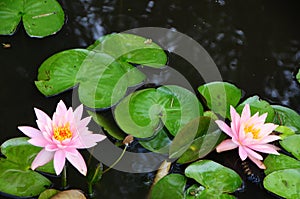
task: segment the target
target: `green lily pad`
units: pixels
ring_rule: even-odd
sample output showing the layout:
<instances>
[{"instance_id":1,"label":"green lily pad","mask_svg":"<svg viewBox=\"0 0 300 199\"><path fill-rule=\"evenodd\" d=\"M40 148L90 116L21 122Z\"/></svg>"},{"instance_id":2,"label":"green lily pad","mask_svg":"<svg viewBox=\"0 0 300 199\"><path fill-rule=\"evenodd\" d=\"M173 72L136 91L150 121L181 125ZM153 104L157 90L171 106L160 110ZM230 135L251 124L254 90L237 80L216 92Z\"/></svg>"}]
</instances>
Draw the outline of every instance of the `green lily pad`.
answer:
<instances>
[{"instance_id":1,"label":"green lily pad","mask_svg":"<svg viewBox=\"0 0 300 199\"><path fill-rule=\"evenodd\" d=\"M149 138L145 140L139 140L139 143L145 148L153 152L165 154L167 154L169 151L170 143L171 145L172 141L168 136L166 131L164 130L166 129L162 129L153 137Z\"/></svg>"},{"instance_id":2,"label":"green lily pad","mask_svg":"<svg viewBox=\"0 0 300 199\"><path fill-rule=\"evenodd\" d=\"M169 198L176 199L183 199L184 197L184 190L186 182L186 178L182 175L178 174L169 174L158 181L153 187L150 195L150 199L165 199Z\"/></svg>"},{"instance_id":3,"label":"green lily pad","mask_svg":"<svg viewBox=\"0 0 300 199\"><path fill-rule=\"evenodd\" d=\"M300 135L293 135L286 137L286 138L281 141L280 140L280 145L286 150L291 153L299 160L300 160Z\"/></svg>"},{"instance_id":4,"label":"green lily pad","mask_svg":"<svg viewBox=\"0 0 300 199\"><path fill-rule=\"evenodd\" d=\"M300 195L300 188L299 190L300 184L300 168L296 169L287 169L275 171L271 173L264 178L263 184L266 189L282 197L289 199L298 199Z\"/></svg>"},{"instance_id":5,"label":"green lily pad","mask_svg":"<svg viewBox=\"0 0 300 199\"><path fill-rule=\"evenodd\" d=\"M194 94L187 90L181 87L173 85L159 87L158 89L151 88L138 91L129 95L125 98L116 106L115 113L115 118L117 123L123 131L136 137L143 138L151 137L165 125L166 127L172 135L176 135L181 128L191 120L203 114L203 109L201 105Z\"/></svg>"},{"instance_id":6,"label":"green lily pad","mask_svg":"<svg viewBox=\"0 0 300 199\"><path fill-rule=\"evenodd\" d=\"M249 104L250 106L251 115L253 115L258 112L259 112L260 116L261 115L265 113L268 113L266 120L266 122L273 122L273 119L275 114L274 110L270 104L267 101L259 99L259 97L257 96L254 96L250 97L240 104L236 109L237 112L240 113L241 113L245 105L245 104Z\"/></svg>"},{"instance_id":7,"label":"green lily pad","mask_svg":"<svg viewBox=\"0 0 300 199\"><path fill-rule=\"evenodd\" d=\"M203 116L193 120L183 127L175 137L171 145L169 154L171 158L179 158L177 162L182 164L196 160L205 156L215 148L215 147L224 137L221 132L212 119L208 117Z\"/></svg>"},{"instance_id":8,"label":"green lily pad","mask_svg":"<svg viewBox=\"0 0 300 199\"><path fill-rule=\"evenodd\" d=\"M90 116L92 116L93 120L99 125L110 135L116 139L120 140L124 140L124 139L127 135L117 126L109 110L109 112L97 112L87 111Z\"/></svg>"},{"instance_id":9,"label":"green lily pad","mask_svg":"<svg viewBox=\"0 0 300 199\"><path fill-rule=\"evenodd\" d=\"M300 83L300 69L299 69L296 75L296 78L299 83Z\"/></svg>"},{"instance_id":10,"label":"green lily pad","mask_svg":"<svg viewBox=\"0 0 300 199\"><path fill-rule=\"evenodd\" d=\"M221 116L229 118L230 116L230 106L231 104L234 108L238 103L242 95L242 94L241 90L234 85L227 82L213 82L202 85L198 89L198 90L203 97L205 98L207 105L212 111L221 115Z\"/></svg>"},{"instance_id":11,"label":"green lily pad","mask_svg":"<svg viewBox=\"0 0 300 199\"><path fill-rule=\"evenodd\" d=\"M30 197L38 195L51 185L50 181L42 175L34 171L30 170L30 166L37 153L42 149L34 146L27 142L28 138L22 137L11 139L5 142L1 146L1 153L7 158L0 158L0 191L12 195L22 197Z\"/></svg>"},{"instance_id":12,"label":"green lily pad","mask_svg":"<svg viewBox=\"0 0 300 199\"><path fill-rule=\"evenodd\" d=\"M195 180L207 189L212 189L216 192L221 193L231 193L237 190L242 184L242 180L238 174L234 171L219 164L210 160L200 160L188 166L185 171L185 175L190 178L192 178Z\"/></svg>"},{"instance_id":13,"label":"green lily pad","mask_svg":"<svg viewBox=\"0 0 300 199\"><path fill-rule=\"evenodd\" d=\"M201 186L199 187L196 186L198 185L194 185L188 188L186 192L186 196L185 199L212 199L210 198L219 199L235 199L236 197L232 195L224 193L219 193L214 190L208 189L206 189ZM201 190L202 187L204 190ZM200 187L200 191L199 189ZM200 192L197 192L198 191Z\"/></svg>"},{"instance_id":14,"label":"green lily pad","mask_svg":"<svg viewBox=\"0 0 300 199\"><path fill-rule=\"evenodd\" d=\"M287 169L294 168L300 168L300 161L295 160L295 159L283 154L277 155L269 154L267 157L264 161L265 166L266 164L266 168L264 171L266 175L267 175L275 171Z\"/></svg>"},{"instance_id":15,"label":"green lily pad","mask_svg":"<svg viewBox=\"0 0 300 199\"><path fill-rule=\"evenodd\" d=\"M55 0L45 0L41 1L31 0L0 0L0 34L5 35L12 35L15 31L20 21L23 19L23 23L26 31L29 36L34 37L43 37L54 34L61 29L64 23L64 13L59 3Z\"/></svg>"},{"instance_id":16,"label":"green lily pad","mask_svg":"<svg viewBox=\"0 0 300 199\"><path fill-rule=\"evenodd\" d=\"M39 195L38 199L50 199L55 195L59 193L61 191L54 189L48 189L44 191Z\"/></svg>"},{"instance_id":17,"label":"green lily pad","mask_svg":"<svg viewBox=\"0 0 300 199\"><path fill-rule=\"evenodd\" d=\"M281 139L283 139L287 137L295 134L295 131L289 127L285 126L279 126L274 130L277 132L281 133L280 135Z\"/></svg>"},{"instance_id":18,"label":"green lily pad","mask_svg":"<svg viewBox=\"0 0 300 199\"><path fill-rule=\"evenodd\" d=\"M296 133L300 133L300 115L295 111L287 107L282 106L278 105L272 105L272 107L275 111L274 123L292 128Z\"/></svg>"},{"instance_id":19,"label":"green lily pad","mask_svg":"<svg viewBox=\"0 0 300 199\"><path fill-rule=\"evenodd\" d=\"M69 89L78 84L79 84L78 92L80 101L87 107L98 109L108 108L120 101L125 95L128 87L134 86L142 82L147 77L130 63L141 64L152 67L162 67L166 62L166 54L158 45L154 44L148 45L142 42L146 39L135 35L119 33L103 37L102 42L96 45L101 46L101 50L89 50L77 49L64 51L54 55L46 60L41 66L39 70L38 81L36 81L36 86L44 95L49 96L57 94ZM119 46L119 49L114 47ZM135 53L131 52L132 49Z\"/></svg>"}]
</instances>

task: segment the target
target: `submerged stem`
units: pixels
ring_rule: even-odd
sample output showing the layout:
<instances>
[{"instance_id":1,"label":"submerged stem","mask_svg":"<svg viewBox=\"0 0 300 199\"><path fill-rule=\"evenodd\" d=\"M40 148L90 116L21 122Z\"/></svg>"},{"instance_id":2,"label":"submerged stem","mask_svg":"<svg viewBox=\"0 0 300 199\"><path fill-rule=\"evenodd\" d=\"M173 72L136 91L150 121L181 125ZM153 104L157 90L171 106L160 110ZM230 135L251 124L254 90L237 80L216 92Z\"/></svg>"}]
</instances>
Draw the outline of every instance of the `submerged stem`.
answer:
<instances>
[{"instance_id":1,"label":"submerged stem","mask_svg":"<svg viewBox=\"0 0 300 199\"><path fill-rule=\"evenodd\" d=\"M111 169L121 160L125 153L128 146L128 144L125 144L125 146L122 152L122 153L116 161L108 168L104 171L103 170L103 174L107 172Z\"/></svg>"}]
</instances>

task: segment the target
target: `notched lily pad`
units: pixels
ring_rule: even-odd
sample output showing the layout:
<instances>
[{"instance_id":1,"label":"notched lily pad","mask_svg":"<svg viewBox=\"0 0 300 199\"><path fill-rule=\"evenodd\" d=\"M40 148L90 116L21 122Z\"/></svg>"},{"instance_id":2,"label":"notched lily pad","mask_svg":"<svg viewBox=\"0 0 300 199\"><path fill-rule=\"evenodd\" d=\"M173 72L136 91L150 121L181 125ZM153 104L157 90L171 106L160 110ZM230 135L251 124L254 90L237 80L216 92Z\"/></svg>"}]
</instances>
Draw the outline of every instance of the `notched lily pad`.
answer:
<instances>
[{"instance_id":1,"label":"notched lily pad","mask_svg":"<svg viewBox=\"0 0 300 199\"><path fill-rule=\"evenodd\" d=\"M282 106L278 105L272 105L272 107L275 111L274 123L285 126L289 127L294 130L295 130L295 132L299 134L300 132L300 115L295 111L287 107Z\"/></svg>"},{"instance_id":2,"label":"notched lily pad","mask_svg":"<svg viewBox=\"0 0 300 199\"><path fill-rule=\"evenodd\" d=\"M30 197L38 195L51 185L51 182L45 177L37 172L30 170L30 166L33 160L36 155L41 149L32 145L27 142L28 138L22 137L11 139L5 142L1 146L1 153L7 158L0 158L0 191L4 193L16 196L23 197ZM44 168L44 171L47 171L47 168ZM53 168L49 170L53 170Z\"/></svg>"},{"instance_id":3,"label":"notched lily pad","mask_svg":"<svg viewBox=\"0 0 300 199\"><path fill-rule=\"evenodd\" d=\"M281 141L280 140L280 145L286 150L291 153L299 160L300 160L300 135L296 134L298 135L292 135L287 137Z\"/></svg>"},{"instance_id":4,"label":"notched lily pad","mask_svg":"<svg viewBox=\"0 0 300 199\"><path fill-rule=\"evenodd\" d=\"M0 34L5 35L12 35L15 31L22 18L24 27L28 35L32 37L43 37L54 34L61 29L64 23L64 14L63 10L60 5L56 0L45 0L41 1L31 0L0 0Z\"/></svg>"}]
</instances>

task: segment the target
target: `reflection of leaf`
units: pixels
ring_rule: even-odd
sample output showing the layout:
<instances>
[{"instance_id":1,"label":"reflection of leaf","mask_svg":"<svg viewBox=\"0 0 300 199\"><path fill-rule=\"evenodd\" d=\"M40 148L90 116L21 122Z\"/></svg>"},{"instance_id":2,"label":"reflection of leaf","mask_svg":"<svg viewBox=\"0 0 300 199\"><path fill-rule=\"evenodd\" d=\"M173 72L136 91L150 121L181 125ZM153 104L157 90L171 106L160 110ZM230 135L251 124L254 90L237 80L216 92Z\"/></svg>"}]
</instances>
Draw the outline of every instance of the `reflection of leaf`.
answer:
<instances>
[{"instance_id":1,"label":"reflection of leaf","mask_svg":"<svg viewBox=\"0 0 300 199\"><path fill-rule=\"evenodd\" d=\"M275 111L274 123L281 125L290 127L291 128L297 132L295 133L300 133L300 115L295 111L289 108L283 106L277 105L272 105L272 106Z\"/></svg>"},{"instance_id":2,"label":"reflection of leaf","mask_svg":"<svg viewBox=\"0 0 300 199\"><path fill-rule=\"evenodd\" d=\"M189 91L181 87L173 85L166 85L168 86L163 86L156 89L152 88L137 91L127 96L116 106L115 113L115 117L116 121L122 130L129 134L133 135L135 137L144 138L152 136L162 128L164 124L170 133L174 135L191 120L203 114L203 110L201 105L195 95Z\"/></svg>"},{"instance_id":3,"label":"reflection of leaf","mask_svg":"<svg viewBox=\"0 0 300 199\"><path fill-rule=\"evenodd\" d=\"M230 114L229 115L230 104L234 107L237 105L242 95L241 90L234 85L227 82L213 82L202 85L198 89L198 90L203 97L204 97L207 103L207 105L212 111L221 115L221 116L229 118Z\"/></svg>"},{"instance_id":4,"label":"reflection of leaf","mask_svg":"<svg viewBox=\"0 0 300 199\"><path fill-rule=\"evenodd\" d=\"M1 158L0 161L0 191L8 194L23 197L27 197L39 195L40 193L46 189L46 187L51 185L51 182L46 178L40 174L36 172L29 169L32 161L36 155L41 149L32 145L27 142L28 138L21 137L8 140L1 145L1 152L7 159ZM51 169L53 172L53 167ZM46 168L43 170L46 171Z\"/></svg>"},{"instance_id":5,"label":"reflection of leaf","mask_svg":"<svg viewBox=\"0 0 300 199\"><path fill-rule=\"evenodd\" d=\"M162 49L157 45L153 43L150 45L144 44L145 38L134 35L121 33L103 37L100 43L96 42L97 45L89 48L91 50L77 49L69 50L58 53L47 59L41 66L39 70L38 81L36 81L36 86L44 95L49 96L58 94L79 84L78 92L80 101L86 106L92 108L101 109L110 107L115 104L125 96L128 87L134 86L140 83L145 79L145 75L131 64L141 64L156 68L163 67L167 60L166 55Z\"/></svg>"},{"instance_id":6,"label":"reflection of leaf","mask_svg":"<svg viewBox=\"0 0 300 199\"><path fill-rule=\"evenodd\" d=\"M154 186L152 190L150 195L150 199L166 199L170 198L175 199L183 199L184 197L184 190L186 182L186 178L182 175L178 174L170 174L166 176L158 181Z\"/></svg>"},{"instance_id":7,"label":"reflection of leaf","mask_svg":"<svg viewBox=\"0 0 300 199\"><path fill-rule=\"evenodd\" d=\"M265 188L270 191L282 197L290 199L298 199L300 195L300 188L299 190L300 184L300 168L296 169L287 169L275 171L270 174L266 176L263 182Z\"/></svg>"},{"instance_id":8,"label":"reflection of leaf","mask_svg":"<svg viewBox=\"0 0 300 199\"><path fill-rule=\"evenodd\" d=\"M238 189L242 184L242 181L238 174L234 171L219 164L210 160L201 160L191 164L186 168L185 173L186 176L194 179L195 180L207 189L211 189L219 193L231 193Z\"/></svg>"},{"instance_id":9,"label":"reflection of leaf","mask_svg":"<svg viewBox=\"0 0 300 199\"><path fill-rule=\"evenodd\" d=\"M274 117L274 111L272 107L267 101L259 99L259 97L257 96L254 96L250 97L240 104L236 109L238 113L241 113L245 105L245 104L249 104L250 106L251 115L253 115L258 112L259 112L260 116L261 115L265 113L268 113L266 120L266 122L272 122Z\"/></svg>"},{"instance_id":10,"label":"reflection of leaf","mask_svg":"<svg viewBox=\"0 0 300 199\"><path fill-rule=\"evenodd\" d=\"M291 153L299 160L300 160L300 135L293 135L286 137L286 138L281 141L280 140L280 145L286 150Z\"/></svg>"},{"instance_id":11,"label":"reflection of leaf","mask_svg":"<svg viewBox=\"0 0 300 199\"><path fill-rule=\"evenodd\" d=\"M61 29L64 23L64 13L59 3L55 0L45 0L41 1L31 0L0 0L0 34L6 35L10 35L14 33L21 19L23 20L24 27L28 35L32 37L43 37L54 34Z\"/></svg>"}]
</instances>

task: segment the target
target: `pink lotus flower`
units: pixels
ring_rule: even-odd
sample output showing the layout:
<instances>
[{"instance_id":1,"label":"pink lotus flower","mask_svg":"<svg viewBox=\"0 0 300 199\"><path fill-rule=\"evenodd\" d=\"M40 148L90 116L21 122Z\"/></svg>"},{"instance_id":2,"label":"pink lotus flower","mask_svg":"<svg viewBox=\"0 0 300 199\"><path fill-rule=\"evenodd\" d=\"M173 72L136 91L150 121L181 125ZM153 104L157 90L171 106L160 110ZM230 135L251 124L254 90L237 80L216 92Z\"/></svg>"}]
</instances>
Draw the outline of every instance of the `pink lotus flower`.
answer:
<instances>
[{"instance_id":1,"label":"pink lotus flower","mask_svg":"<svg viewBox=\"0 0 300 199\"><path fill-rule=\"evenodd\" d=\"M216 147L217 152L220 152L233 149L238 148L240 158L244 161L247 157L255 163L258 167L262 169L266 169L265 165L260 161L264 158L255 151L266 153L279 155L280 154L276 151L276 147L267 143L280 139L280 137L275 135L269 135L279 126L272 123L264 123L267 116L267 112L261 116L257 113L251 117L251 114L249 104L246 104L242 112L241 117L231 105L230 109L231 119L232 120L230 128L227 124L220 120L215 121L221 130L231 137L231 139L226 139Z\"/></svg>"},{"instance_id":2,"label":"pink lotus flower","mask_svg":"<svg viewBox=\"0 0 300 199\"><path fill-rule=\"evenodd\" d=\"M106 136L95 134L88 130L87 125L90 121L91 117L88 117L81 120L83 110L83 106L81 105L73 112L72 108L67 109L63 101L60 101L57 106L56 111L53 115L52 121L49 116L39 109L34 108L37 118L37 123L39 130L28 126L24 126L18 127L24 134L31 138L28 142L36 146L43 148L38 154L32 163L31 168L33 170L40 166L44 165L53 159L54 159L54 168L57 175L60 174L65 164L65 159L67 159L78 171L84 175L87 173L87 168L83 158L77 149L89 148L94 146L100 141L106 138Z\"/></svg>"}]
</instances>

